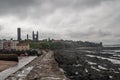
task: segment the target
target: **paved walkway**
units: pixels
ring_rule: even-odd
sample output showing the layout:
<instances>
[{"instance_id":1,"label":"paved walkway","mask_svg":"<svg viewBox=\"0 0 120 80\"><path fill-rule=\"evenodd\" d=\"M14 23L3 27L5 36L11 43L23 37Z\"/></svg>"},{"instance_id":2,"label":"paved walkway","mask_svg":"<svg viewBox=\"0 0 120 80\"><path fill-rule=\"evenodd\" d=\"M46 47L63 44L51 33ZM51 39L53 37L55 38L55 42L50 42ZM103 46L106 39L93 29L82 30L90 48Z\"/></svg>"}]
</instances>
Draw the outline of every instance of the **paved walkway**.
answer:
<instances>
[{"instance_id":1,"label":"paved walkway","mask_svg":"<svg viewBox=\"0 0 120 80\"><path fill-rule=\"evenodd\" d=\"M64 74L65 73L61 71L63 70L60 70L57 63L54 59L54 53L51 51L47 52L49 53L45 53L45 56L40 60L42 61L39 61L35 67L34 67L32 71L31 69L31 71L28 75L25 80L70 80L66 78Z\"/></svg>"}]
</instances>

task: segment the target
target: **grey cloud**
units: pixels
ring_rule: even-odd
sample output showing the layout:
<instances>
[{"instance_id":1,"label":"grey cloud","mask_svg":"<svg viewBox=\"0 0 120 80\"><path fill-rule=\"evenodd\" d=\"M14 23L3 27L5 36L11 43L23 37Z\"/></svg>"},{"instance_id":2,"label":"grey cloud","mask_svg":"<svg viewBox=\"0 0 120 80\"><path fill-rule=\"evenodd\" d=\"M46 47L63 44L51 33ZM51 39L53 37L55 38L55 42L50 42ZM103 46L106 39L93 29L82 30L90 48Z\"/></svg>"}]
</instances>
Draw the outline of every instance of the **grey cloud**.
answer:
<instances>
[{"instance_id":1,"label":"grey cloud","mask_svg":"<svg viewBox=\"0 0 120 80\"><path fill-rule=\"evenodd\" d=\"M60 35L59 35L55 33L47 32L48 33L44 32L39 36L41 39L51 38L60 39Z\"/></svg>"},{"instance_id":2,"label":"grey cloud","mask_svg":"<svg viewBox=\"0 0 120 80\"><path fill-rule=\"evenodd\" d=\"M32 16L36 18L35 15L38 16L42 16L46 14L53 13L56 9L60 9L64 8L65 10L65 8L74 10L76 9L81 10L83 7L84 9L87 8L97 6L103 2L108 1L109 0L0 0L0 15L14 15L14 16L16 15L18 17L23 17Z\"/></svg>"},{"instance_id":3,"label":"grey cloud","mask_svg":"<svg viewBox=\"0 0 120 80\"><path fill-rule=\"evenodd\" d=\"M107 32L104 30L98 29L100 30L96 30L92 28L89 28L87 31L83 32L76 31L76 32L69 31L67 34L69 37L76 39L81 39L79 38L84 39L89 39L90 38L94 40L94 38L101 38L111 36L113 35L109 32Z\"/></svg>"},{"instance_id":4,"label":"grey cloud","mask_svg":"<svg viewBox=\"0 0 120 80\"><path fill-rule=\"evenodd\" d=\"M4 28L1 24L0 26L0 30L1 32Z\"/></svg>"},{"instance_id":5,"label":"grey cloud","mask_svg":"<svg viewBox=\"0 0 120 80\"><path fill-rule=\"evenodd\" d=\"M0 15L4 16L11 15L9 16L13 15L18 17L25 16L23 17L27 16L29 9L33 6L37 4L37 0L0 0Z\"/></svg>"},{"instance_id":6,"label":"grey cloud","mask_svg":"<svg viewBox=\"0 0 120 80\"><path fill-rule=\"evenodd\" d=\"M66 38L73 39L85 39L90 40L97 39L95 40L102 39L103 39L106 43L108 39L112 39L117 37L117 41L118 40L120 39L119 35L120 27L119 29L120 22L119 24L120 18L120 10L119 12L120 6L120 1L118 0L0 0L0 18L9 16L13 16L16 17L21 24L22 26L22 20L23 22L25 21L28 26L30 25L38 24L40 26L38 29L40 32L40 39L43 38L51 37L56 38L61 38L68 39ZM31 26L28 28L30 29L23 31L29 33L31 36L31 31L35 28L32 26L31 28ZM9 19L6 19L4 22L5 26L7 23L5 23L8 20L9 22ZM10 26L11 26L16 23L12 22ZM22 36L26 38L26 33ZM14 27L19 25L15 24ZM8 26L8 25L6 26L7 28ZM44 29L43 31L41 30ZM46 28L46 32L45 30Z\"/></svg>"}]
</instances>

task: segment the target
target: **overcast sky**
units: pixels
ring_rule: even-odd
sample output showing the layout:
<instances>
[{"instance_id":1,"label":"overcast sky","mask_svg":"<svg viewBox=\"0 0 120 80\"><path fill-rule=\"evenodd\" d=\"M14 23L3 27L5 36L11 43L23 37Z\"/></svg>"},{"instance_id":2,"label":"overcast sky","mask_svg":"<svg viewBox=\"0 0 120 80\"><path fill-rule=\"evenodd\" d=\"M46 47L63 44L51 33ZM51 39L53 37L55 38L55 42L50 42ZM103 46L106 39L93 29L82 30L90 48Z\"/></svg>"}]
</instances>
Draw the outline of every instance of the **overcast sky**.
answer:
<instances>
[{"instance_id":1,"label":"overcast sky","mask_svg":"<svg viewBox=\"0 0 120 80\"><path fill-rule=\"evenodd\" d=\"M26 37L27 32L31 38L32 34L31 36L33 30L37 31L38 29L39 33L39 38L42 39L50 37L52 38L59 39L69 39L76 40L89 41L104 42L104 44L107 44L120 43L120 0L0 0L0 39L6 38L7 39L13 38L16 39L17 32L17 28L20 27L22 30L22 39L26 38Z\"/></svg>"}]
</instances>

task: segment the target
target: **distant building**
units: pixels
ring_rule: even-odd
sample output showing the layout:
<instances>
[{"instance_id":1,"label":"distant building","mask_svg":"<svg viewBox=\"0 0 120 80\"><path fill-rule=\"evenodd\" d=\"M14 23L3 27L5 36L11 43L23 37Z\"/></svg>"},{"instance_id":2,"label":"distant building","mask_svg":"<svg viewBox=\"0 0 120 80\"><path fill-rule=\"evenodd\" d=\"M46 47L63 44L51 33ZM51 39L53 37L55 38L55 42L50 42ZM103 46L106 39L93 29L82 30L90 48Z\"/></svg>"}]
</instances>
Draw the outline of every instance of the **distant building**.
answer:
<instances>
[{"instance_id":1,"label":"distant building","mask_svg":"<svg viewBox=\"0 0 120 80\"><path fill-rule=\"evenodd\" d=\"M16 50L16 46L18 42L19 43L18 41L12 40L1 40L0 43L0 49L3 50L3 49L6 50Z\"/></svg>"},{"instance_id":2,"label":"distant building","mask_svg":"<svg viewBox=\"0 0 120 80\"><path fill-rule=\"evenodd\" d=\"M10 42L11 50L16 50L17 45L19 42L20 41L11 40Z\"/></svg>"},{"instance_id":3,"label":"distant building","mask_svg":"<svg viewBox=\"0 0 120 80\"><path fill-rule=\"evenodd\" d=\"M30 47L29 43L25 42L21 42L17 44L16 49L17 50L21 51L24 50L25 51L30 49Z\"/></svg>"},{"instance_id":4,"label":"distant building","mask_svg":"<svg viewBox=\"0 0 120 80\"><path fill-rule=\"evenodd\" d=\"M4 41L2 40L0 40L0 50L2 50L4 46L3 45Z\"/></svg>"},{"instance_id":5,"label":"distant building","mask_svg":"<svg viewBox=\"0 0 120 80\"><path fill-rule=\"evenodd\" d=\"M10 41L6 41L8 40L4 41L3 45L3 49L6 50L10 50Z\"/></svg>"},{"instance_id":6,"label":"distant building","mask_svg":"<svg viewBox=\"0 0 120 80\"><path fill-rule=\"evenodd\" d=\"M103 45L101 41L100 43L100 47L104 46Z\"/></svg>"}]
</instances>

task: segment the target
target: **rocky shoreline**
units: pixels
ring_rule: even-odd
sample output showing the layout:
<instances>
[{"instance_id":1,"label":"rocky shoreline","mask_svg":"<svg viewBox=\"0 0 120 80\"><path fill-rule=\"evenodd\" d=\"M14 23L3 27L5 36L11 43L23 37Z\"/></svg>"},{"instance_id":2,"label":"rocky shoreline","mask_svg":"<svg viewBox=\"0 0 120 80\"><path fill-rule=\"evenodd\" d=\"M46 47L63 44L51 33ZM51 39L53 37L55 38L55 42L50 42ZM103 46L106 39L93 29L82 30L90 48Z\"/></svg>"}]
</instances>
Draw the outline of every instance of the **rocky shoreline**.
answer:
<instances>
[{"instance_id":1,"label":"rocky shoreline","mask_svg":"<svg viewBox=\"0 0 120 80\"><path fill-rule=\"evenodd\" d=\"M59 63L59 67L60 67L64 70L67 77L71 79L69 80L120 80L120 62L119 64L120 60L120 54L112 51L113 52L109 51L101 51L98 53L95 51L85 50L68 49L64 50L57 50L55 53L55 58L58 63Z\"/></svg>"}]
</instances>

